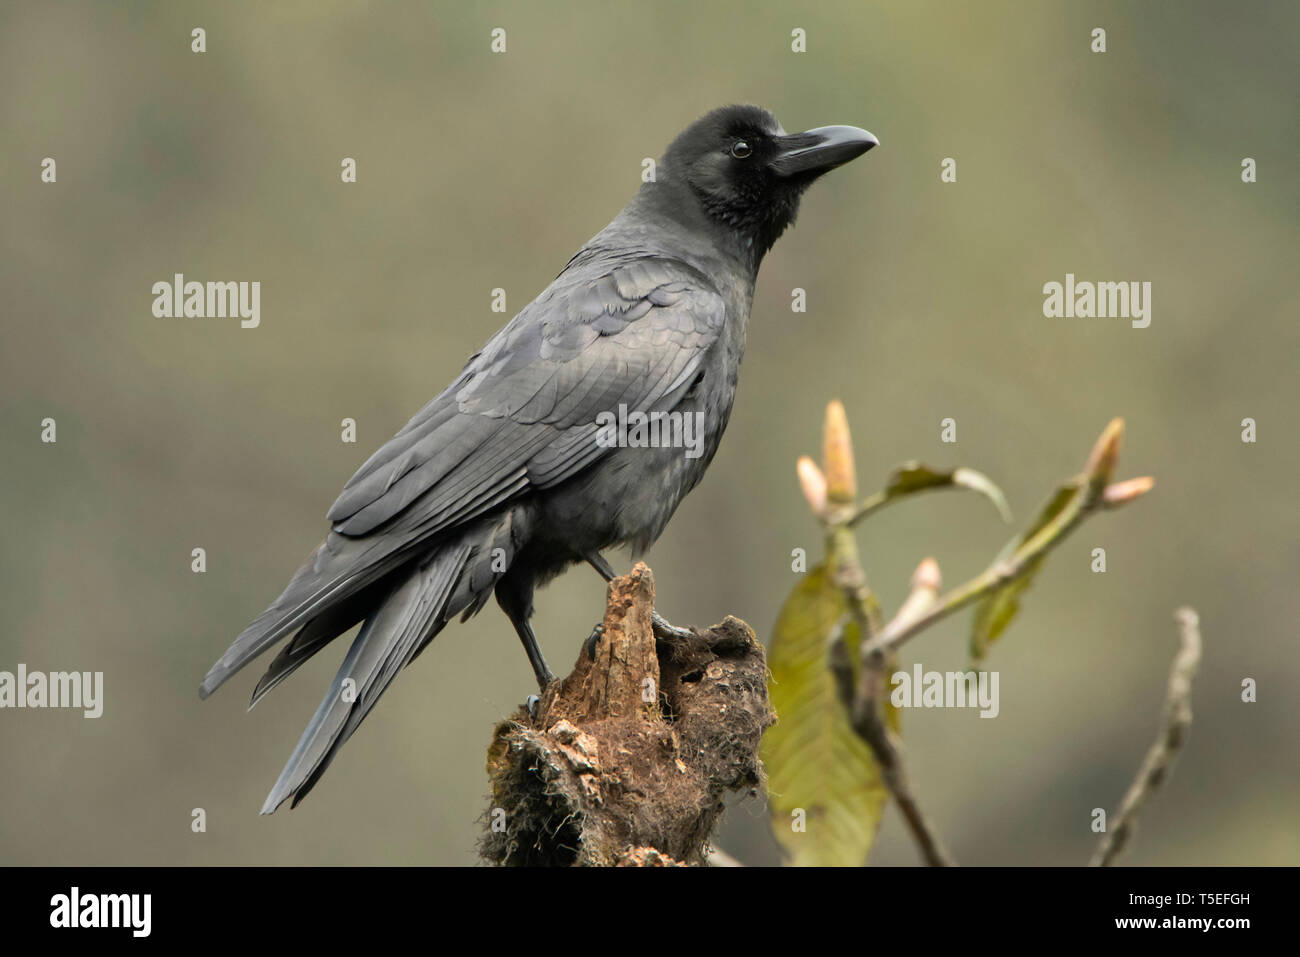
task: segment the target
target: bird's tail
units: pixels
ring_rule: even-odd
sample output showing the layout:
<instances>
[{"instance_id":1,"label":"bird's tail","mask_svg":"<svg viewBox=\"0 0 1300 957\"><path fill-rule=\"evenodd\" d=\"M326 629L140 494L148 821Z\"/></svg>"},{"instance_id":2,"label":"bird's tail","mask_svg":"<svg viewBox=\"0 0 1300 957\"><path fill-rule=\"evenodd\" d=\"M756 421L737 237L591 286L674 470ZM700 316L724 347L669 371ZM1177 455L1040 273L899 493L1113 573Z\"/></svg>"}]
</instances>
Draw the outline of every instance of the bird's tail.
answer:
<instances>
[{"instance_id":1,"label":"bird's tail","mask_svg":"<svg viewBox=\"0 0 1300 957\"><path fill-rule=\"evenodd\" d=\"M238 636L203 678L199 690L200 698L206 698L247 664L292 633L299 632L272 668L282 670L276 681L281 680L312 653L365 618L380 598L390 590L395 579L406 576L406 568L414 559L409 541L393 542L385 538L350 538L331 532L306 563L297 571L281 595Z\"/></svg>"},{"instance_id":2,"label":"bird's tail","mask_svg":"<svg viewBox=\"0 0 1300 957\"><path fill-rule=\"evenodd\" d=\"M397 581L365 620L326 694L266 800L261 812L267 815L292 796L294 806L305 797L399 671L426 645L465 604L456 600L466 589L457 588L474 548L463 542L437 552L416 566L413 572ZM329 639L313 641L310 635L304 644L295 639L300 653L287 658L288 648L275 659L254 695L254 702L277 684Z\"/></svg>"},{"instance_id":3,"label":"bird's tail","mask_svg":"<svg viewBox=\"0 0 1300 957\"><path fill-rule=\"evenodd\" d=\"M281 597L238 638L204 680L200 693L205 696L276 641L297 629L297 633L273 660L253 692L250 708L328 643L358 622L364 622L333 682L266 801L262 813L270 813L292 795L294 806L305 796L393 679L457 614L466 619L486 604L519 545L520 529L515 512L508 509L463 527L417 557L406 553L403 565L388 557L363 567L357 559L373 546L364 539L348 540L332 534L311 562L301 568Z\"/></svg>"}]
</instances>

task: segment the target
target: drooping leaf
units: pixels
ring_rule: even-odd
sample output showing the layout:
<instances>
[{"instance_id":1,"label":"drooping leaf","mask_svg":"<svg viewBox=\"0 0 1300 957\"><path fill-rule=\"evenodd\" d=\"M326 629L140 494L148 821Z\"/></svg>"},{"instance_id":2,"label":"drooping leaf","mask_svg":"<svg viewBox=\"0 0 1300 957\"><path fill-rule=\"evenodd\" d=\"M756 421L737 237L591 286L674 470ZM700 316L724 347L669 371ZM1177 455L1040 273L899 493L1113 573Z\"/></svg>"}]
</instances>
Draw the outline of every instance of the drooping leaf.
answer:
<instances>
[{"instance_id":1,"label":"drooping leaf","mask_svg":"<svg viewBox=\"0 0 1300 957\"><path fill-rule=\"evenodd\" d=\"M1005 522L1010 523L1012 519L1012 515L1004 495L998 486L982 473L970 468L960 467L952 473L953 483L958 486L964 487L982 494L992 502Z\"/></svg>"},{"instance_id":2,"label":"drooping leaf","mask_svg":"<svg viewBox=\"0 0 1300 957\"><path fill-rule=\"evenodd\" d=\"M875 837L887 795L870 749L852 730L846 709L838 697L829 664L829 637L847 612L847 601L822 564L810 571L788 597L777 619L768 661L771 672L770 699L779 721L763 737L761 755L767 771L772 830L791 864L801 866L857 866L864 863ZM858 640L857 626L850 624L843 635L852 660L856 660ZM792 827L795 810L802 809L807 829L798 832ZM897 727L897 714L887 714L892 727Z\"/></svg>"},{"instance_id":3,"label":"drooping leaf","mask_svg":"<svg viewBox=\"0 0 1300 957\"><path fill-rule=\"evenodd\" d=\"M971 668L976 668L983 661L992 645L1006 629L1019 611L1021 597L1031 584L1045 557L1041 554L1028 563L1022 575L992 592L979 602L974 613L970 641ZM1057 488L1032 525L1022 534L1008 543L999 555L998 561L1006 560L1064 510L1080 489L1079 482L1072 482Z\"/></svg>"},{"instance_id":4,"label":"drooping leaf","mask_svg":"<svg viewBox=\"0 0 1300 957\"><path fill-rule=\"evenodd\" d=\"M1003 493L987 476L973 469L962 467L949 471L937 470L918 462L907 462L895 469L890 476L883 494L886 501L927 490L946 487L962 487L978 492L991 501L1005 521L1011 521L1011 514Z\"/></svg>"}]
</instances>

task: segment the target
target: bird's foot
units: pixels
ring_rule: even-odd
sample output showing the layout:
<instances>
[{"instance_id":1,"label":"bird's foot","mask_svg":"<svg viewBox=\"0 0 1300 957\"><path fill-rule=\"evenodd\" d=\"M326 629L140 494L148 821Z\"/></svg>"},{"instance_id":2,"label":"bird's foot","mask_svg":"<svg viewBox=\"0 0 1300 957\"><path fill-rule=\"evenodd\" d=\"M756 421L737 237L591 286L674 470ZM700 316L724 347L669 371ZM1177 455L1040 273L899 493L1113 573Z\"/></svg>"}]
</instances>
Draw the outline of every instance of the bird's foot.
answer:
<instances>
[{"instance_id":1,"label":"bird's foot","mask_svg":"<svg viewBox=\"0 0 1300 957\"><path fill-rule=\"evenodd\" d=\"M676 627L669 622L656 612L652 612L652 625L655 636L659 639L670 642L681 642L691 640L695 634L689 629Z\"/></svg>"},{"instance_id":2,"label":"bird's foot","mask_svg":"<svg viewBox=\"0 0 1300 957\"><path fill-rule=\"evenodd\" d=\"M603 623L597 623L593 628L592 632L586 640L585 647L589 660L594 661L596 656L596 650L600 640L603 637L604 631Z\"/></svg>"},{"instance_id":3,"label":"bird's foot","mask_svg":"<svg viewBox=\"0 0 1300 957\"><path fill-rule=\"evenodd\" d=\"M548 685L557 680L543 662L536 674L540 693L544 694ZM540 695L530 695L525 699L525 704L531 717L536 719L541 698Z\"/></svg>"}]
</instances>

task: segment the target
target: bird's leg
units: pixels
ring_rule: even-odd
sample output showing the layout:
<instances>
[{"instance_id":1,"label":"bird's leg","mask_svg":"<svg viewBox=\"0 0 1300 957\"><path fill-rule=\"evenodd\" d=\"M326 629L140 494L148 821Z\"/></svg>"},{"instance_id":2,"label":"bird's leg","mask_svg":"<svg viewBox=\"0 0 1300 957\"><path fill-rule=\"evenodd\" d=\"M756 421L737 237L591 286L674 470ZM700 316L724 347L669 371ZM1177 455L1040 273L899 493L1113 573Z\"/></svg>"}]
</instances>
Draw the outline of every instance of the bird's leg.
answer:
<instances>
[{"instance_id":1,"label":"bird's leg","mask_svg":"<svg viewBox=\"0 0 1300 957\"><path fill-rule=\"evenodd\" d=\"M503 577L497 584L496 593L498 603L509 619L526 651L540 689L544 691L549 683L555 680L545 661L530 622L532 610L531 582L525 590L520 589L518 582Z\"/></svg>"},{"instance_id":2,"label":"bird's leg","mask_svg":"<svg viewBox=\"0 0 1300 957\"><path fill-rule=\"evenodd\" d=\"M523 644L536 677L540 690L544 691L549 684L555 680L545 661L530 623L525 618L514 622L518 636Z\"/></svg>"},{"instance_id":3,"label":"bird's leg","mask_svg":"<svg viewBox=\"0 0 1300 957\"><path fill-rule=\"evenodd\" d=\"M652 611L652 627L657 638L667 641L684 641L692 638L693 634L689 629L679 628L673 625L660 615L657 611ZM594 552L583 557L607 582L612 580L616 575L611 565L599 552ZM592 635L588 640L588 650L594 659L595 645L600 638L594 630Z\"/></svg>"},{"instance_id":4,"label":"bird's leg","mask_svg":"<svg viewBox=\"0 0 1300 957\"><path fill-rule=\"evenodd\" d=\"M585 556L585 560L598 572L607 583L616 577L613 567L609 563L599 552L594 552Z\"/></svg>"}]
</instances>

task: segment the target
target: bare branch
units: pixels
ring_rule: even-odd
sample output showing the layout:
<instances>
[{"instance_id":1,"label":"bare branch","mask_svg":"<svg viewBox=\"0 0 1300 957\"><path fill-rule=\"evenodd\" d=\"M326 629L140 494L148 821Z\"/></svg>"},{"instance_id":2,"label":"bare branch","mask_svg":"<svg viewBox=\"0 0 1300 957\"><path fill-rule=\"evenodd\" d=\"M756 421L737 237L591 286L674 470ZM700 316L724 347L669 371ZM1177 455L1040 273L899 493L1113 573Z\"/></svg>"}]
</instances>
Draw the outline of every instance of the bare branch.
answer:
<instances>
[{"instance_id":1,"label":"bare branch","mask_svg":"<svg viewBox=\"0 0 1300 957\"><path fill-rule=\"evenodd\" d=\"M1180 649L1174 659L1169 680L1161 731L1145 758L1134 781L1125 795L1116 814L1091 861L1091 866L1110 866L1126 846L1136 827L1136 817L1143 803L1165 781L1185 742L1192 720L1190 696L1193 682L1201 657L1201 639L1198 614L1188 606L1175 611L1175 619L1179 625Z\"/></svg>"},{"instance_id":2,"label":"bare branch","mask_svg":"<svg viewBox=\"0 0 1300 957\"><path fill-rule=\"evenodd\" d=\"M887 667L885 654L877 652L868 657L860 676L858 700L863 707L853 715L853 726L856 732L871 748L881 771L882 780L895 800L926 864L933 866L954 866L956 862L947 850L930 821L922 812L915 797L904 765L901 741L889 728L885 720L883 706Z\"/></svg>"},{"instance_id":3,"label":"bare branch","mask_svg":"<svg viewBox=\"0 0 1300 957\"><path fill-rule=\"evenodd\" d=\"M832 636L830 661L837 688L855 733L870 747L881 773L881 779L896 802L925 862L931 866L953 866L955 862L915 798L905 767L901 742L888 726L884 706L887 674L893 662L893 655L878 651L864 657L856 685L852 678L849 655L843 637L842 622ZM939 567L933 559L925 559L914 573L911 593L896 617L920 615L934 600L939 586ZM865 585L861 591L846 586L846 594L865 640L879 628L879 612L864 600Z\"/></svg>"}]
</instances>

